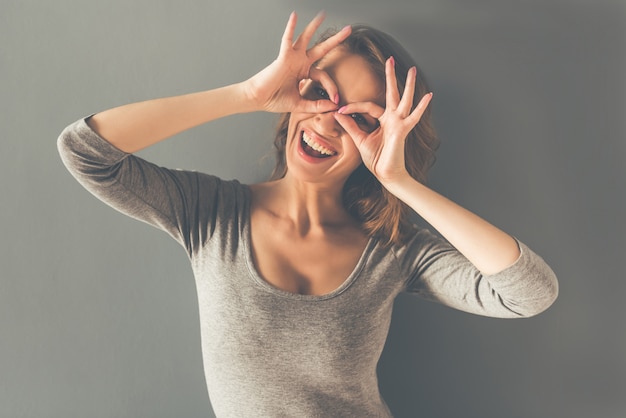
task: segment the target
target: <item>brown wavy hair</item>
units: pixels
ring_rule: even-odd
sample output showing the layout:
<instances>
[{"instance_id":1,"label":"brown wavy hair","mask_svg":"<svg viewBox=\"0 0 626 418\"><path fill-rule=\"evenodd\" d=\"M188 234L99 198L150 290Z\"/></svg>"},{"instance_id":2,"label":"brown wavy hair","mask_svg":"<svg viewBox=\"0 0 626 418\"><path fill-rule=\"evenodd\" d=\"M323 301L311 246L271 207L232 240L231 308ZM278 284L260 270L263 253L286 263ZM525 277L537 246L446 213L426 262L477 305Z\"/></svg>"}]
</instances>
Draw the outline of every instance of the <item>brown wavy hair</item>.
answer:
<instances>
[{"instance_id":1,"label":"brown wavy hair","mask_svg":"<svg viewBox=\"0 0 626 418\"><path fill-rule=\"evenodd\" d=\"M342 195L344 207L360 224L366 234L377 238L385 245L402 244L410 237L412 210L405 204L385 189L369 170L362 163L348 178L343 188ZM380 78L382 85L385 85L385 62L390 56L394 56L398 88L401 93L404 89L408 69L414 65L417 69L417 73L413 105L413 109L422 97L430 91L423 74L407 51L391 36L383 32L365 25L353 25L351 35L338 46L353 54L363 57L369 64L372 71ZM410 175L421 183L426 183L428 171L435 161L435 153L439 143L432 123L430 107L428 107L415 128L408 134L405 145L405 164ZM285 150L290 113L285 113L280 117L274 142L276 153L276 163L271 179L275 180L283 177L287 170ZM322 35L318 43L332 36L337 30L330 30Z\"/></svg>"}]
</instances>

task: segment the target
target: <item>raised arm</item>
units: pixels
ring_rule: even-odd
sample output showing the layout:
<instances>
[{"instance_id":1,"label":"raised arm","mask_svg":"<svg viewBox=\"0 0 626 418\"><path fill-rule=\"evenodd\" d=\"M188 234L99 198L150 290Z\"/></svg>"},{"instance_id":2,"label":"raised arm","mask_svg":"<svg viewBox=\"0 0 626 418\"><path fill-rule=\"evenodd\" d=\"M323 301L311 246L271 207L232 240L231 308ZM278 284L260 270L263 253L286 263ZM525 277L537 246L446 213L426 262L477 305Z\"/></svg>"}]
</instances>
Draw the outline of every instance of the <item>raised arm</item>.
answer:
<instances>
[{"instance_id":1,"label":"raised arm","mask_svg":"<svg viewBox=\"0 0 626 418\"><path fill-rule=\"evenodd\" d=\"M193 127L233 114L257 111L282 112L298 111L327 111L336 109L336 90L324 73L311 68L312 64L345 39L350 33L350 28L346 27L334 36L310 49L307 49L309 42L324 18L323 14L317 15L307 26L299 37L294 41L294 33L297 20L296 14L292 13L282 38L279 54L276 60L258 74L243 82L211 90L178 96L152 100L121 106L95 114L88 121L89 126L100 136L122 151L130 153L140 150ZM329 100L309 101L300 96L298 86L300 81L308 78L315 79L327 87L334 97L334 103Z\"/></svg>"},{"instance_id":2,"label":"raised arm","mask_svg":"<svg viewBox=\"0 0 626 418\"><path fill-rule=\"evenodd\" d=\"M162 168L131 154L183 131L218 118L236 113L256 111L287 112L294 110L336 110L336 104L329 100L308 101L300 96L298 88L300 80L308 78L316 80L336 93L326 74L310 68L312 64L349 35L351 29L347 28L320 45L307 49L308 43L323 19L323 15L319 15L308 24L302 34L294 41L293 37L296 21L295 12L290 17L284 33L278 58L258 74L243 82L215 89L180 96L151 100L122 106L101 112L71 124L61 134L57 143L62 160L70 172L87 190L120 212L166 231L192 252L204 237L199 231L212 229L193 227L200 224L213 222L212 212L216 203L214 197L216 188L237 189L236 182L223 182L212 176L192 172Z\"/></svg>"},{"instance_id":3,"label":"raised arm","mask_svg":"<svg viewBox=\"0 0 626 418\"><path fill-rule=\"evenodd\" d=\"M414 210L444 237L447 243L429 236L414 236L420 245L407 246L420 254L399 254L398 261L404 266L402 270L409 277L408 290L458 309L483 315L502 317L525 317L538 314L552 304L558 293L558 285L555 275L546 263L522 243L480 217L420 183L409 175L405 165L405 141L409 131L416 126L430 101L433 94L426 94L413 110L412 106L416 74L415 68L410 68L403 94L398 91L393 60L386 62L386 104L384 109L372 102L348 104L337 111L335 117L353 139L367 168L374 174L384 187ZM379 129L369 134L360 130L349 114L366 112L380 121Z\"/></svg>"},{"instance_id":4,"label":"raised arm","mask_svg":"<svg viewBox=\"0 0 626 418\"><path fill-rule=\"evenodd\" d=\"M133 153L191 128L228 115L248 111L251 105L245 98L240 83L217 89L173 97L163 98L125 105L98 113L87 120L89 126L99 135L120 150L129 153Z\"/></svg>"},{"instance_id":5,"label":"raised arm","mask_svg":"<svg viewBox=\"0 0 626 418\"><path fill-rule=\"evenodd\" d=\"M364 163L384 187L409 206L422 217L440 233L481 272L487 275L499 272L513 264L520 257L520 249L514 238L483 219L413 179L407 171L405 165L405 141L408 134L419 121L432 97L430 93L424 96L415 109L411 109L415 87L416 71L414 67L409 70L403 95L398 92L393 58L386 62L386 105L384 109L371 102L350 104L338 110L336 117L338 121L351 136L359 150ZM380 127L375 131L368 134L360 130L349 116L343 115L354 112L367 112L380 121Z\"/></svg>"}]
</instances>

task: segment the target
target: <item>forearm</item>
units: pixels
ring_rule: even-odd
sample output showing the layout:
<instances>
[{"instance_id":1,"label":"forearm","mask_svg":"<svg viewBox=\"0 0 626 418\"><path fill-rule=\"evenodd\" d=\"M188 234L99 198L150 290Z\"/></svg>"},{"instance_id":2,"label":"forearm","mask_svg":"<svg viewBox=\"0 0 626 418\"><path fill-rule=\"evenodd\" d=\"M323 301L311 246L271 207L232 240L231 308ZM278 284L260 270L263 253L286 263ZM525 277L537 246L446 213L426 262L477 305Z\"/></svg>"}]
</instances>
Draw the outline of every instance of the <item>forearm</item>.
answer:
<instances>
[{"instance_id":1,"label":"forearm","mask_svg":"<svg viewBox=\"0 0 626 418\"><path fill-rule=\"evenodd\" d=\"M97 113L88 120L89 126L98 134L120 150L130 153L135 152L189 129L216 119L237 113L242 113L257 110L251 101L247 99L241 84L234 84L226 87L178 96L157 99L125 105Z\"/></svg>"},{"instance_id":2,"label":"forearm","mask_svg":"<svg viewBox=\"0 0 626 418\"><path fill-rule=\"evenodd\" d=\"M434 228L473 264L478 270L487 275L497 273L512 265L519 257L520 251L517 243L513 237L466 209L413 179L409 177L387 187L392 193L409 206Z\"/></svg>"}]
</instances>

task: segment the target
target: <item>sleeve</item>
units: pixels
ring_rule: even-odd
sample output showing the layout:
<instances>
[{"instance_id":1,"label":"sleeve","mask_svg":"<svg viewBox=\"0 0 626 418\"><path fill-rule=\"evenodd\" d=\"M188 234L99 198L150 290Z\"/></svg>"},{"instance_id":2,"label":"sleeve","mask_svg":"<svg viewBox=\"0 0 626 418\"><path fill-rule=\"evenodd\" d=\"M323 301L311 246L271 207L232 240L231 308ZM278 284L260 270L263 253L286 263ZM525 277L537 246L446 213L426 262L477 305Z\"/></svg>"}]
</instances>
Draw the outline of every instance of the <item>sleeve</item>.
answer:
<instances>
[{"instance_id":1,"label":"sleeve","mask_svg":"<svg viewBox=\"0 0 626 418\"><path fill-rule=\"evenodd\" d=\"M443 304L460 310L479 315L502 318L517 318L534 316L546 310L554 301L558 294L558 283L554 273L541 257L536 254L524 244L517 240L521 253L515 263L496 274L484 275L449 243L427 230L419 229L411 241L396 254L401 269L408 279L405 288L407 292L419 295L425 299Z\"/></svg>"},{"instance_id":2,"label":"sleeve","mask_svg":"<svg viewBox=\"0 0 626 418\"><path fill-rule=\"evenodd\" d=\"M185 247L190 257L205 237L203 231L211 231L214 214L210 207L200 207L215 201L215 197L220 182L218 178L195 172L162 168L131 154L123 152L96 134L86 122L87 117L69 125L59 136L57 144L62 161L73 176L92 194L118 211L131 217L149 224L166 232Z\"/></svg>"}]
</instances>

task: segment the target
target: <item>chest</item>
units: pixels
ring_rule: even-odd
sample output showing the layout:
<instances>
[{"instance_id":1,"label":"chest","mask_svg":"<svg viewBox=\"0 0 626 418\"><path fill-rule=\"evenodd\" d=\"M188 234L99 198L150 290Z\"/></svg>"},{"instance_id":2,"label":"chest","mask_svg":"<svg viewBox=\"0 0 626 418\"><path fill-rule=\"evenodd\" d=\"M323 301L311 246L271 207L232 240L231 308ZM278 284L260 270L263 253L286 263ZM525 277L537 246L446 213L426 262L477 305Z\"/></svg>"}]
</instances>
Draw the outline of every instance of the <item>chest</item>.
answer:
<instances>
[{"instance_id":1,"label":"chest","mask_svg":"<svg viewBox=\"0 0 626 418\"><path fill-rule=\"evenodd\" d=\"M286 228L270 224L253 216L251 224L251 249L254 264L260 276L271 285L287 292L308 295L324 295L332 292L342 285L350 276L358 264L369 238L356 229L346 228L313 237L304 237L293 234Z\"/></svg>"}]
</instances>

